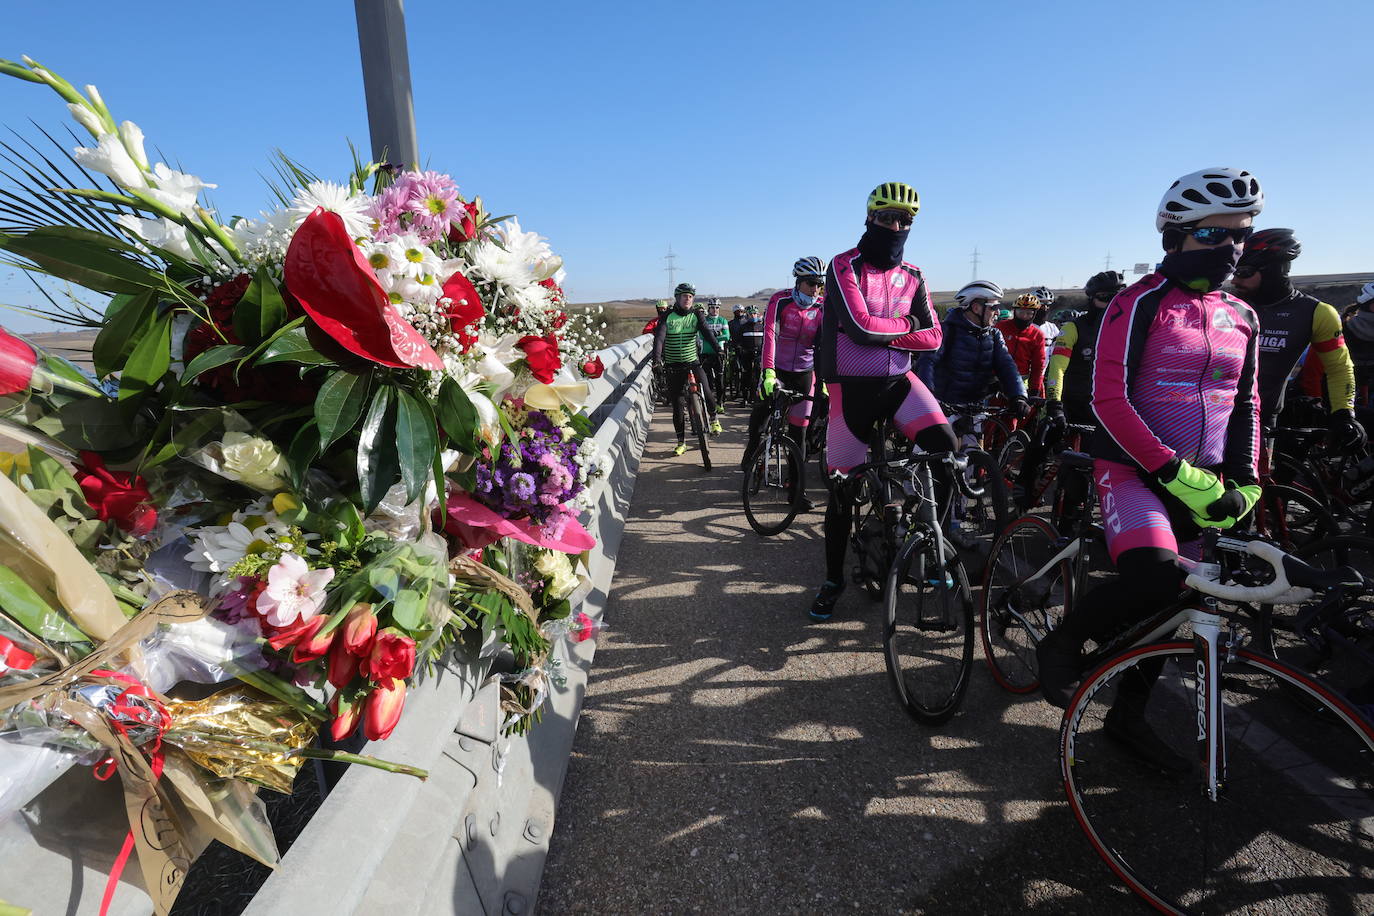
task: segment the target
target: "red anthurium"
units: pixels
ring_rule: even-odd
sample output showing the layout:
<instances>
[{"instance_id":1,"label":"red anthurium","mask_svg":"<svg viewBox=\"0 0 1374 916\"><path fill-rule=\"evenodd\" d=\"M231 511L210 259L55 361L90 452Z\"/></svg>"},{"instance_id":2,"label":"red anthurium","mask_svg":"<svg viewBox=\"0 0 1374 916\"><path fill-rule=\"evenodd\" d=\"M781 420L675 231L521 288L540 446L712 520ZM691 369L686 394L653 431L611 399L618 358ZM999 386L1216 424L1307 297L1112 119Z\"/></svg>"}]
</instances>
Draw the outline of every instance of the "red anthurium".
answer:
<instances>
[{"instance_id":1,"label":"red anthurium","mask_svg":"<svg viewBox=\"0 0 1374 916\"><path fill-rule=\"evenodd\" d=\"M598 378L602 376L605 368L601 359L598 355L584 361L581 365L581 370L586 377L591 378Z\"/></svg>"},{"instance_id":2,"label":"red anthurium","mask_svg":"<svg viewBox=\"0 0 1374 916\"><path fill-rule=\"evenodd\" d=\"M422 336L397 313L357 246L350 239L340 216L318 207L298 228L287 250L283 275L290 293L319 327L346 349L371 361L396 368L418 367L441 372L445 365Z\"/></svg>"},{"instance_id":3,"label":"red anthurium","mask_svg":"<svg viewBox=\"0 0 1374 916\"><path fill-rule=\"evenodd\" d=\"M478 336L477 324L486 313L475 286L460 272L456 272L443 283L443 297L451 300L447 310L453 333L458 336L465 354L476 341Z\"/></svg>"},{"instance_id":4,"label":"red anthurium","mask_svg":"<svg viewBox=\"0 0 1374 916\"><path fill-rule=\"evenodd\" d=\"M389 737L399 721L404 706L406 689L404 682L400 677L387 679L377 688L370 693L364 703L363 718L363 732L369 740L383 740Z\"/></svg>"},{"instance_id":5,"label":"red anthurium","mask_svg":"<svg viewBox=\"0 0 1374 916\"><path fill-rule=\"evenodd\" d=\"M531 335L521 338L516 345L526 353L526 361L532 373L539 382L546 384L552 383L555 374L562 366L557 340L553 332L541 337Z\"/></svg>"},{"instance_id":6,"label":"red anthurium","mask_svg":"<svg viewBox=\"0 0 1374 916\"><path fill-rule=\"evenodd\" d=\"M0 328L0 395L6 395L25 390L29 387L37 359L35 351L25 342Z\"/></svg>"},{"instance_id":7,"label":"red anthurium","mask_svg":"<svg viewBox=\"0 0 1374 916\"><path fill-rule=\"evenodd\" d=\"M76 467L75 478L86 499L101 520L112 520L120 528L138 537L148 534L156 524L157 514L145 480L125 472L113 472L107 469L99 453L84 451L80 453L80 463Z\"/></svg>"}]
</instances>

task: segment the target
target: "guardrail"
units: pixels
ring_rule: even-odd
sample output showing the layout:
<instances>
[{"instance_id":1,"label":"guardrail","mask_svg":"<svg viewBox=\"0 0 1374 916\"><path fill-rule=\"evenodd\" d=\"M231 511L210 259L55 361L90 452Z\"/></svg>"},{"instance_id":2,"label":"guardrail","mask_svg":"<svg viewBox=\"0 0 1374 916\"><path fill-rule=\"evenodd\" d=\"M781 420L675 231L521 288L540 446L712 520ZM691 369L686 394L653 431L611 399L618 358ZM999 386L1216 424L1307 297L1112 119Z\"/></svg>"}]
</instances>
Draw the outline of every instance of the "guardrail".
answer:
<instances>
[{"instance_id":1,"label":"guardrail","mask_svg":"<svg viewBox=\"0 0 1374 916\"><path fill-rule=\"evenodd\" d=\"M524 739L499 736L498 685L483 686L493 660L452 662L408 694L405 715L388 741L368 744L361 751L430 770L425 782L363 767L348 769L244 911L249 916L368 914L524 913L532 909L541 878L558 799L596 643L594 638L568 646L562 669L566 682L552 689L541 720ZM586 525L598 542L587 558L593 586L579 609L599 623L605 606L652 409L648 363L652 339L643 335L600 352L606 372L592 383L586 411L593 420L598 444L611 461L611 471L599 483ZM0 899L35 906L34 889L42 889L38 913L97 913L110 860L89 862L77 845L38 839L14 820L0 822ZM152 910L149 898L122 882L110 914L146 914ZM86 778L82 795L106 788ZM137 880L130 867L125 879Z\"/></svg>"}]
</instances>

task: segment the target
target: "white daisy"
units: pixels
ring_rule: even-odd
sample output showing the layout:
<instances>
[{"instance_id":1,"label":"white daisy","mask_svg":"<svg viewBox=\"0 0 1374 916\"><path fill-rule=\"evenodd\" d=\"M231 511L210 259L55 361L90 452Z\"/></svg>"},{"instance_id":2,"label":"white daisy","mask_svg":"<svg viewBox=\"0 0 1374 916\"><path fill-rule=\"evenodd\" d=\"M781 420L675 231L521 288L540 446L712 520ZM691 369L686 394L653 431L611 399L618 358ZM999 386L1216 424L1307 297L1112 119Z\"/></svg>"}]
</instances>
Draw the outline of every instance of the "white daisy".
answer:
<instances>
[{"instance_id":1,"label":"white daisy","mask_svg":"<svg viewBox=\"0 0 1374 916\"><path fill-rule=\"evenodd\" d=\"M346 230L351 238L367 237L371 234L372 220L365 213L371 202L367 195L353 193L348 186L326 181L311 182L305 189L299 190L292 202L290 211L293 215L295 225L299 225L318 207L338 214L343 220Z\"/></svg>"}]
</instances>

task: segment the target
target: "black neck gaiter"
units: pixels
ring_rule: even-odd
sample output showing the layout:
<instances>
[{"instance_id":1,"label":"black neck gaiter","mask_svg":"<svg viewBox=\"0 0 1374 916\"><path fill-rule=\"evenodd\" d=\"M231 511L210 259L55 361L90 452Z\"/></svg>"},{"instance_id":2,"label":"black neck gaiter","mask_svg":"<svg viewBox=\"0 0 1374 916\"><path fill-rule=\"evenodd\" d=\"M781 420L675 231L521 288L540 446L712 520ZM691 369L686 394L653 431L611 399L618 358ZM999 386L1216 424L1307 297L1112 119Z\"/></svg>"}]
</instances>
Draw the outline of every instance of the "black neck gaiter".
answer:
<instances>
[{"instance_id":1,"label":"black neck gaiter","mask_svg":"<svg viewBox=\"0 0 1374 916\"><path fill-rule=\"evenodd\" d=\"M1267 306L1276 304L1290 297L1293 291L1293 287L1289 276L1282 272L1281 268L1271 268L1260 271L1261 283L1258 289L1253 292L1242 294L1243 298L1252 305L1261 306Z\"/></svg>"},{"instance_id":2,"label":"black neck gaiter","mask_svg":"<svg viewBox=\"0 0 1374 916\"><path fill-rule=\"evenodd\" d=\"M871 223L865 225L865 231L857 246L865 262L879 269L889 270L902 262L905 242L911 229L895 230Z\"/></svg>"},{"instance_id":3,"label":"black neck gaiter","mask_svg":"<svg viewBox=\"0 0 1374 916\"><path fill-rule=\"evenodd\" d=\"M1233 243L1184 252L1180 251L1166 253L1158 272L1180 285L1199 292L1206 293L1220 288L1232 274L1239 260L1240 252Z\"/></svg>"}]
</instances>

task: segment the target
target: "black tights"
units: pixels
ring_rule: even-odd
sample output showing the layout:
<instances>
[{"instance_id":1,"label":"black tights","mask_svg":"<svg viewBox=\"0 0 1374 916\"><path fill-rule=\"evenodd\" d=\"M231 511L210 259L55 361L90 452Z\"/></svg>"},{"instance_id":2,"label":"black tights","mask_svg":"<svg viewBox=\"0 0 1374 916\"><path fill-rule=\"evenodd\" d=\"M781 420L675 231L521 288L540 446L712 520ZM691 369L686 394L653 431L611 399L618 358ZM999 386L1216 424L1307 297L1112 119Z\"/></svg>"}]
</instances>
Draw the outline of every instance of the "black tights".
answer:
<instances>
[{"instance_id":1,"label":"black tights","mask_svg":"<svg viewBox=\"0 0 1374 916\"><path fill-rule=\"evenodd\" d=\"M846 478L837 481L830 494L825 514L824 529L826 564L826 580L842 585L845 581L844 566L849 536L853 523L853 492L860 482L857 478ZM957 445L951 427L945 423L921 430L915 437L915 446L925 452L956 451ZM943 486L937 481L936 490L939 503L939 517L943 517L950 491L949 486Z\"/></svg>"},{"instance_id":2,"label":"black tights","mask_svg":"<svg viewBox=\"0 0 1374 916\"><path fill-rule=\"evenodd\" d=\"M673 406L673 421L678 443L685 441L685 422L684 417L688 395L688 370L694 373L705 400L708 416L702 418L702 422L708 425L715 419L716 407L716 400L712 389L706 378L705 373L699 362L694 364L668 364L666 368L666 377L669 401Z\"/></svg>"}]
</instances>

